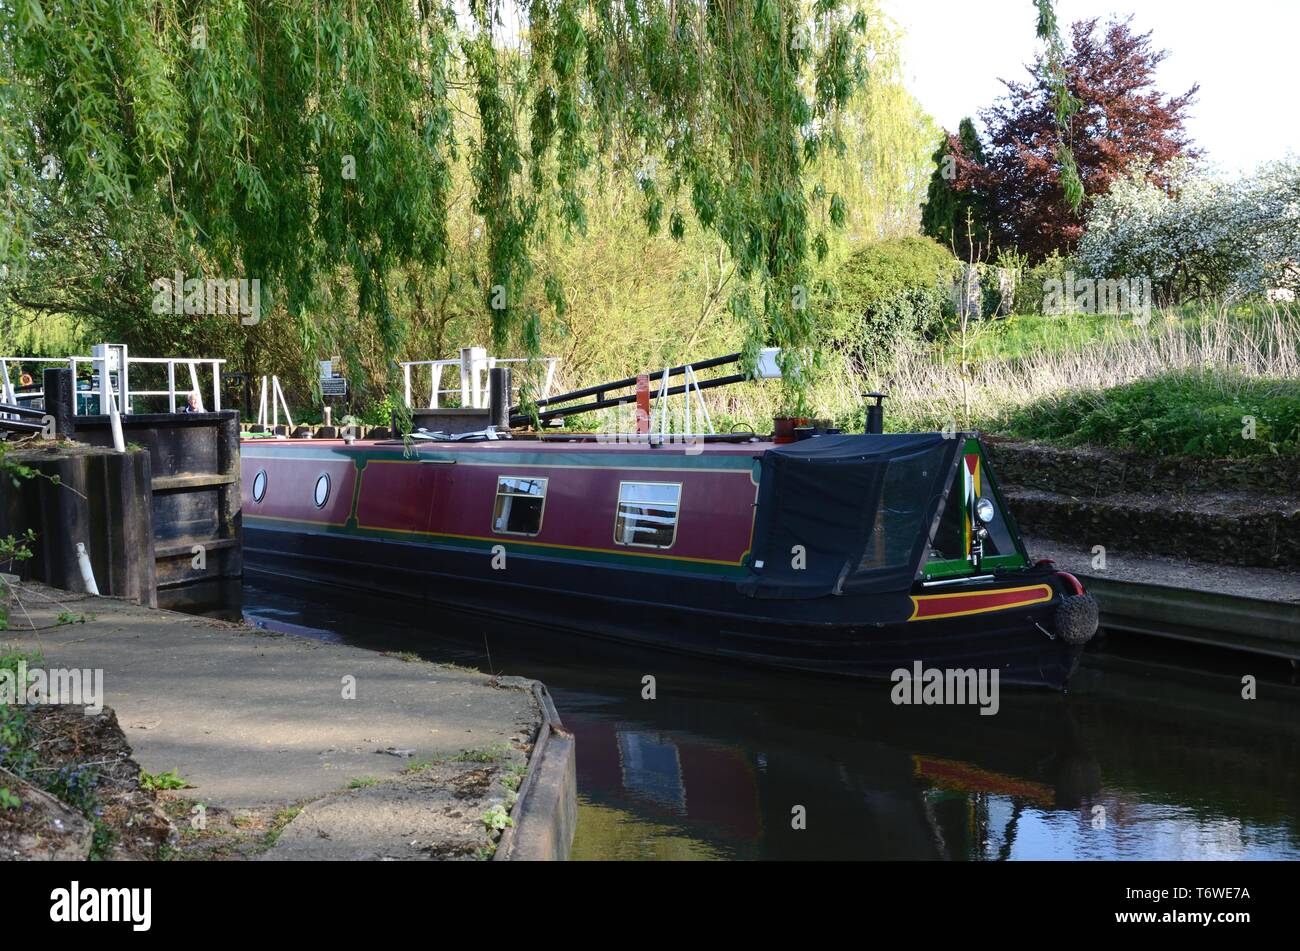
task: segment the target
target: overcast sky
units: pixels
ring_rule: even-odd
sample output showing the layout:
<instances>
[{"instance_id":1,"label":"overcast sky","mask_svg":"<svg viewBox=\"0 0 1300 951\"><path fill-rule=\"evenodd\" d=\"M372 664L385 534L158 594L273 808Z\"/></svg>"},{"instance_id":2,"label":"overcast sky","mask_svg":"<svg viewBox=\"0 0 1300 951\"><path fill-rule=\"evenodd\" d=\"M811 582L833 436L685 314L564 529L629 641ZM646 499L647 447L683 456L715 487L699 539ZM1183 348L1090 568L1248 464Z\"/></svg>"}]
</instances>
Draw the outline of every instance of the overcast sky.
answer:
<instances>
[{"instance_id":1,"label":"overcast sky","mask_svg":"<svg viewBox=\"0 0 1300 951\"><path fill-rule=\"evenodd\" d=\"M1300 111L1295 100L1300 91L1300 0L1056 0L1063 36L1072 21L1089 17L1133 14L1136 32L1153 31L1153 46L1170 51L1156 76L1163 91L1180 94L1200 82L1200 94L1189 112L1188 131L1210 160L1230 171L1251 169L1259 162L1283 157L1289 151L1300 155ZM1032 0L883 0L887 12L908 31L904 46L908 86L938 123L953 131L964 115L975 116L1003 91L999 78L1024 79L1024 66L1040 48L1034 32L1036 20Z\"/></svg>"}]
</instances>

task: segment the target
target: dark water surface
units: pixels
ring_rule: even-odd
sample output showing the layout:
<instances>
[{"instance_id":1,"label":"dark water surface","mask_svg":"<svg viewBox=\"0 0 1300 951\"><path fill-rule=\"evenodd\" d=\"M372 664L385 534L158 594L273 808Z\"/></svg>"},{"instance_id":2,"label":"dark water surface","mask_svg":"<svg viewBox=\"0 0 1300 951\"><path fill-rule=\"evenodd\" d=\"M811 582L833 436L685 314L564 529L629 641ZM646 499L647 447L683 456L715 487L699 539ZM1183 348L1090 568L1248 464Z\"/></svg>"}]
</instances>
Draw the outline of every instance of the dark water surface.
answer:
<instances>
[{"instance_id":1,"label":"dark water surface","mask_svg":"<svg viewBox=\"0 0 1300 951\"><path fill-rule=\"evenodd\" d=\"M564 723L577 734L579 813L575 859L1239 859L1300 857L1300 691L1286 662L1113 638L1091 651L1068 696L1004 689L996 716L980 716L975 708L894 706L887 683L857 683L749 670L583 638L537 626L502 623L439 607L383 600L297 583L250 571L244 582L244 615L253 624L378 650L412 651L429 660L540 679L548 685ZM1259 700L1242 700L1241 677L1257 676ZM657 699L641 699L646 675L655 677ZM807 828L792 829L792 814L802 806Z\"/></svg>"}]
</instances>

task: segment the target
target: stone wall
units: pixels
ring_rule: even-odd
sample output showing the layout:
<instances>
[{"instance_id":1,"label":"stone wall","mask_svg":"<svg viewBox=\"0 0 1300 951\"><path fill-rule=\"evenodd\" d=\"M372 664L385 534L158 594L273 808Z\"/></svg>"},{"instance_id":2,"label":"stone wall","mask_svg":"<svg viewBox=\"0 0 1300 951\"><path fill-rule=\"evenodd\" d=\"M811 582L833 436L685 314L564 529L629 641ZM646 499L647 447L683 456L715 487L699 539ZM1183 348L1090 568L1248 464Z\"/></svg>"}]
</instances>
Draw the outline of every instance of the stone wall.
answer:
<instances>
[{"instance_id":1,"label":"stone wall","mask_svg":"<svg viewBox=\"0 0 1300 951\"><path fill-rule=\"evenodd\" d=\"M1247 460L1210 460L1181 457L1152 458L1086 449L1066 449L983 436L992 466L1003 483L1084 497L1095 497L1134 492L1171 493L1178 494L1220 491L1257 493L1261 495L1288 497L1300 505L1300 456L1273 456Z\"/></svg>"},{"instance_id":2,"label":"stone wall","mask_svg":"<svg viewBox=\"0 0 1300 951\"><path fill-rule=\"evenodd\" d=\"M1175 458L1149 459L1082 449L1064 449L999 440L985 440L993 470L1023 533L1089 548L1104 546L1109 553L1139 552L1218 563L1257 567L1300 568L1300 461L1288 457L1245 461L1211 461Z\"/></svg>"}]
</instances>

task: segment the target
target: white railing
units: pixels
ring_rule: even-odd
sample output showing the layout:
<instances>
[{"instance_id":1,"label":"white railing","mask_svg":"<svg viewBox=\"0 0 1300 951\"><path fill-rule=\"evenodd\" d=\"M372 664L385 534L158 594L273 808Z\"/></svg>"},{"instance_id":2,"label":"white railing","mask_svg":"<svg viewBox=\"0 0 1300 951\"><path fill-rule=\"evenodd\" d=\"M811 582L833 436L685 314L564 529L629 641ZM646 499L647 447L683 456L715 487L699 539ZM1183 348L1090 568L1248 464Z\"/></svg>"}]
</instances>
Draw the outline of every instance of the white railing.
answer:
<instances>
[{"instance_id":1,"label":"white railing","mask_svg":"<svg viewBox=\"0 0 1300 951\"><path fill-rule=\"evenodd\" d=\"M109 395L115 396L120 408L127 414L134 413L134 399L167 396L169 412L176 413L178 396L186 403L191 394L197 396L197 411L206 411L200 379L205 372L211 376L212 412L221 410L221 368L226 360L207 358L146 358L130 357L124 345L106 345L96 348L97 355L50 358L27 356L0 356L0 402L45 400L41 374L33 374L33 385L19 394L13 382L19 375L19 368L55 366L67 366L72 374L75 394L73 415L84 415L82 401L97 396L101 414L109 412ZM167 389L144 389L131 387L131 369L166 366ZM77 386L78 370L89 369L95 381L92 387L84 390ZM177 388L177 370L182 369L183 378L188 384ZM113 349L120 351L120 356L106 356L104 352ZM115 384L105 377L118 377Z\"/></svg>"},{"instance_id":2,"label":"white railing","mask_svg":"<svg viewBox=\"0 0 1300 951\"><path fill-rule=\"evenodd\" d=\"M291 431L294 425L292 420L287 402L277 376L269 376L270 386L268 390L268 377L264 375L261 379L259 395L259 410L257 423L265 430L273 431L279 424L279 410L283 408L288 427ZM270 411L268 415L268 399Z\"/></svg>"},{"instance_id":3,"label":"white railing","mask_svg":"<svg viewBox=\"0 0 1300 951\"><path fill-rule=\"evenodd\" d=\"M685 365L683 372L685 388L682 393L681 429L679 434L686 435L714 434L715 430L696 375L691 365ZM669 368L665 368L662 375L656 405L651 411L650 431L656 430L656 418L660 438L666 440L670 435L670 421L673 415L671 399L669 395ZM698 418L706 428L697 431L692 409L694 405L698 410Z\"/></svg>"},{"instance_id":4,"label":"white railing","mask_svg":"<svg viewBox=\"0 0 1300 951\"><path fill-rule=\"evenodd\" d=\"M489 370L499 366L528 362L527 358L500 358L488 356L484 347L462 348L459 358L404 362L400 364L403 370L405 406L415 408L414 395L415 375L422 368L428 368L429 396L424 408L438 408L445 396L459 394L461 407L486 408L489 402ZM537 398L544 398L550 394L559 357L544 357L536 361L545 365L546 369L542 391ZM443 372L447 367L459 367L459 387L441 388Z\"/></svg>"}]
</instances>

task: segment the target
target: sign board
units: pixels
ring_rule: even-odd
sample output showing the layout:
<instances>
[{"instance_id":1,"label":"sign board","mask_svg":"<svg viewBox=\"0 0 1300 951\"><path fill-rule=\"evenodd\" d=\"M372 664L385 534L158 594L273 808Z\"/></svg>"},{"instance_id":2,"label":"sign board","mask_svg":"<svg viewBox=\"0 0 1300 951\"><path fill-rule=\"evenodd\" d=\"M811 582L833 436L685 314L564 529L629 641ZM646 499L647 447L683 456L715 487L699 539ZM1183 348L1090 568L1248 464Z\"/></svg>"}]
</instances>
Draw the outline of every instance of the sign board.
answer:
<instances>
[{"instance_id":1,"label":"sign board","mask_svg":"<svg viewBox=\"0 0 1300 951\"><path fill-rule=\"evenodd\" d=\"M123 361L126 351L126 345L106 344L97 344L92 347L92 354L95 370L98 371L102 365L101 361L106 357L108 361L108 370L112 373L118 372L122 369Z\"/></svg>"},{"instance_id":2,"label":"sign board","mask_svg":"<svg viewBox=\"0 0 1300 951\"><path fill-rule=\"evenodd\" d=\"M323 381L328 379L334 376L333 365L333 360L318 361L319 365L319 378Z\"/></svg>"},{"instance_id":3,"label":"sign board","mask_svg":"<svg viewBox=\"0 0 1300 951\"><path fill-rule=\"evenodd\" d=\"M322 397L347 397L347 382L346 378L338 376L332 376L327 378L322 377L320 381L321 393Z\"/></svg>"}]
</instances>

